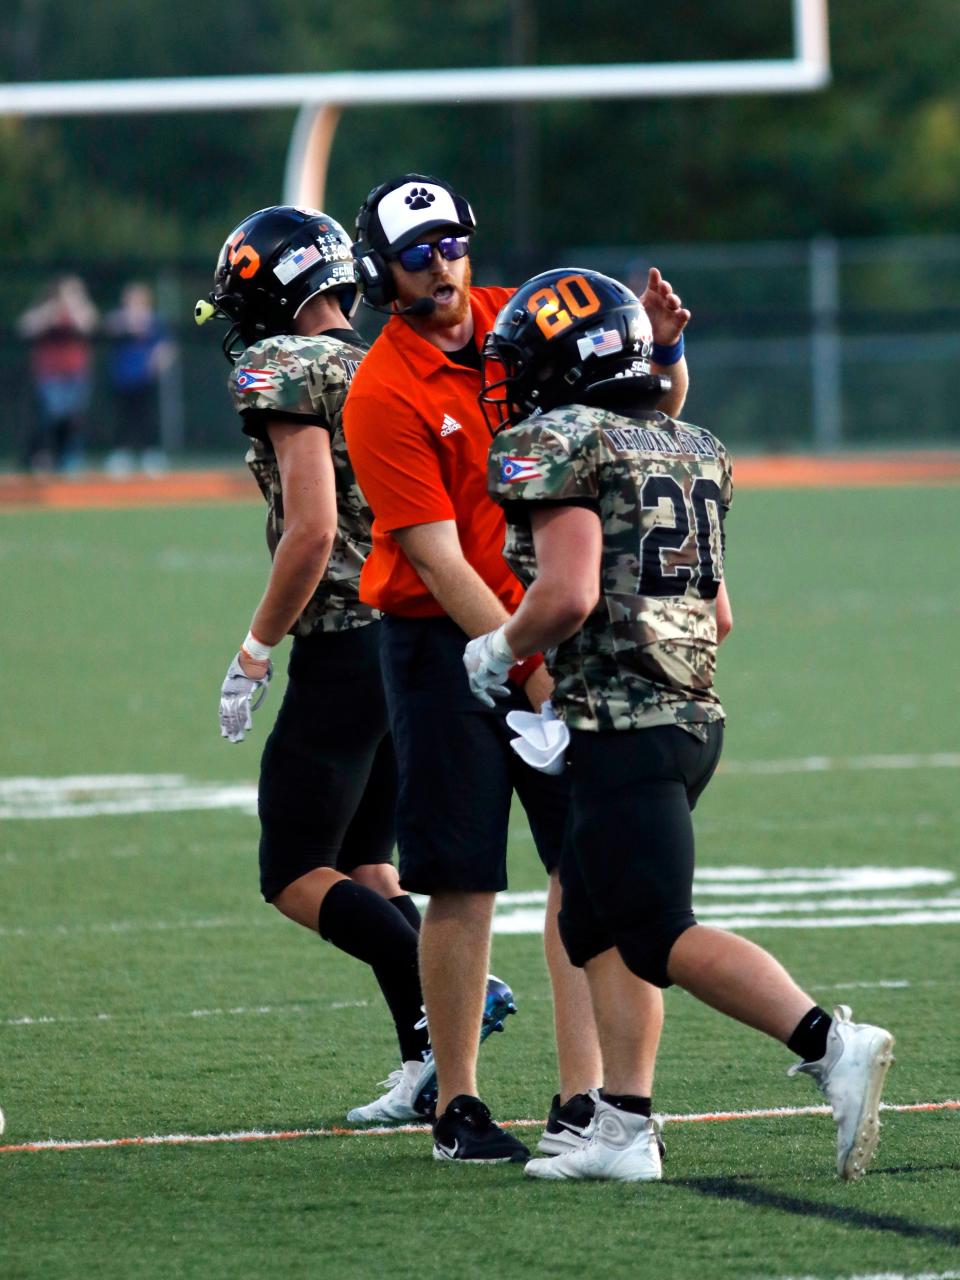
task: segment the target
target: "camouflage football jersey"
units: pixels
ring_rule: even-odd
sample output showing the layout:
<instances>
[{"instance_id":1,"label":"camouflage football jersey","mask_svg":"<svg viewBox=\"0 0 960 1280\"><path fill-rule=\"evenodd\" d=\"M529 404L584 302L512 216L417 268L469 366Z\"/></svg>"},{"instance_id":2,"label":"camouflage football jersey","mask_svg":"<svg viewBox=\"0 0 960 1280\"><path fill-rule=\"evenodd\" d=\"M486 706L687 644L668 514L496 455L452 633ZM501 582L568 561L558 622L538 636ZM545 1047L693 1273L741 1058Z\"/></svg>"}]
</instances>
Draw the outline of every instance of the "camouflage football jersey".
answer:
<instances>
[{"instance_id":1,"label":"camouflage football jersey","mask_svg":"<svg viewBox=\"0 0 960 1280\"><path fill-rule=\"evenodd\" d=\"M338 514L336 534L323 579L291 631L297 636L317 631L338 631L361 626L379 618L380 613L359 601L359 575L371 545L372 514L358 486L347 453L342 426L343 401L364 350L333 337L284 335L259 341L245 350L230 376L229 386L233 402L241 416L250 411L276 413L282 420L304 414L328 424L334 470ZM268 504L267 533L270 549L275 548L284 527L282 490L278 463L270 440L253 437L245 458Z\"/></svg>"},{"instance_id":2,"label":"camouflage football jersey","mask_svg":"<svg viewBox=\"0 0 960 1280\"><path fill-rule=\"evenodd\" d=\"M504 556L527 586L536 574L529 505L537 502L587 504L600 515L603 537L600 601L578 634L561 644L548 663L556 684L553 701L558 713L573 728L585 730L636 729L674 723L704 738L706 722L724 719L723 709L713 688L717 642L716 598L723 575L724 517L732 497L732 469L725 448L709 432L654 412L638 420L593 407L573 406L554 410L497 435L489 454L488 491L504 508L508 521Z\"/></svg>"}]
</instances>

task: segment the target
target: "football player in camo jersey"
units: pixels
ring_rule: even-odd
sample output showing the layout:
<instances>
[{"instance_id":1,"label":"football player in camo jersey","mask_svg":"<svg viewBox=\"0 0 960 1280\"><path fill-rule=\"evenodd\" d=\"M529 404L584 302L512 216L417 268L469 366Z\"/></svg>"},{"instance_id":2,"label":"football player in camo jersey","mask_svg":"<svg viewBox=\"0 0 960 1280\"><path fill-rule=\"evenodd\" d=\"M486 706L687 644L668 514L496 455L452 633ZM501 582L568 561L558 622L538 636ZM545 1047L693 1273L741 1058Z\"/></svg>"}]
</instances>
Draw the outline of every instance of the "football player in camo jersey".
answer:
<instances>
[{"instance_id":1,"label":"football player in camo jersey","mask_svg":"<svg viewBox=\"0 0 960 1280\"><path fill-rule=\"evenodd\" d=\"M573 964L585 968L601 1042L605 1076L589 1141L577 1150L527 1163L526 1174L542 1179L656 1180L661 1170L650 1098L652 1071L638 1068L641 1028L623 1016L619 989L630 972L659 987L679 985L715 1009L779 1040L800 1057L789 1073L809 1073L831 1103L837 1127L837 1170L844 1179L859 1178L877 1146L880 1094L894 1039L882 1028L852 1022L844 1005L831 1016L800 988L770 954L742 937L698 924L692 909L694 850L691 811L718 765L725 714L713 686L717 645L733 625L724 582L724 519L732 498L732 470L725 447L708 432L656 411L665 389L650 360L662 365L645 310L627 287L596 272L574 268L547 272L529 281L503 306L485 343L481 403L494 436L488 463L488 489L507 514L506 557L529 588L507 623L469 643L464 658L474 694L500 696L505 674L518 659L543 650L555 682L553 709L567 730L571 812L561 859L561 936Z\"/></svg>"},{"instance_id":2,"label":"football player in camo jersey","mask_svg":"<svg viewBox=\"0 0 960 1280\"><path fill-rule=\"evenodd\" d=\"M356 375L344 408L344 426L354 467L374 512L373 548L362 573L361 596L384 611L382 655L386 693L397 747L401 800L397 823L402 885L430 897L421 937L421 971L440 1079L433 1156L473 1164L525 1161L530 1152L516 1136L496 1124L478 1094L477 1048L485 957L489 950L495 894L507 886L508 819L513 795L521 802L548 879L544 950L552 988L558 1083L539 1150L566 1150L584 1141L602 1071L586 980L570 963L557 934L558 870L568 802L566 780L533 771L511 751L508 713L525 714L548 698L552 684L538 656L510 670L511 700L481 710L471 696L461 660L465 640L494 628L517 607L523 588L503 560L504 517L485 492L489 435L479 405L481 342L511 290L472 286L471 241L477 222L469 202L441 178L406 172L372 189L358 212L354 254L365 303L394 312ZM668 403L679 412L687 381L680 336L690 315L659 271L650 267L644 295L672 372ZM621 995L633 1001L648 1031L647 1055L652 1067L662 1018L662 996L648 984L635 981Z\"/></svg>"},{"instance_id":3,"label":"football player in camo jersey","mask_svg":"<svg viewBox=\"0 0 960 1280\"><path fill-rule=\"evenodd\" d=\"M385 1095L348 1113L352 1122L412 1121L429 1112L435 1075L421 1012L422 999L417 964L419 911L400 885L393 862L396 769L383 694L378 653L379 614L358 600L359 574L370 545L371 517L347 456L341 425L342 403L366 345L350 323L357 299L349 239L337 222L319 210L277 206L258 211L237 224L221 250L209 299L196 304L198 324L218 315L232 322L222 346L230 361L229 391L251 445L246 458L267 503L267 538L273 566L243 644L229 665L219 700L221 733L232 743L242 742L271 681L273 648L292 633L287 691L263 750L258 788L260 881L263 897L283 914L371 966L396 1025L402 1065L387 1077Z\"/></svg>"}]
</instances>

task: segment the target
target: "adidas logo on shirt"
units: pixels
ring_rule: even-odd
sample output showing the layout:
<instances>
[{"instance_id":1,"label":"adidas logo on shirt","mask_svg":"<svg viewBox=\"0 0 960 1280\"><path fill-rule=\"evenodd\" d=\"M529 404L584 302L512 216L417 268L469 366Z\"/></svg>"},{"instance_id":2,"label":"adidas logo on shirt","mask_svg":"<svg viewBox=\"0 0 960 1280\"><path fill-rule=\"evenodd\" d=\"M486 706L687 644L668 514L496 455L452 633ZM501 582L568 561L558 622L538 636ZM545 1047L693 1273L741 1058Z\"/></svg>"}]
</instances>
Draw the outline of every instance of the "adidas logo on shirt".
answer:
<instances>
[{"instance_id":1,"label":"adidas logo on shirt","mask_svg":"<svg viewBox=\"0 0 960 1280\"><path fill-rule=\"evenodd\" d=\"M445 412L440 433L441 437L446 437L454 432L462 429L462 424L449 414Z\"/></svg>"}]
</instances>

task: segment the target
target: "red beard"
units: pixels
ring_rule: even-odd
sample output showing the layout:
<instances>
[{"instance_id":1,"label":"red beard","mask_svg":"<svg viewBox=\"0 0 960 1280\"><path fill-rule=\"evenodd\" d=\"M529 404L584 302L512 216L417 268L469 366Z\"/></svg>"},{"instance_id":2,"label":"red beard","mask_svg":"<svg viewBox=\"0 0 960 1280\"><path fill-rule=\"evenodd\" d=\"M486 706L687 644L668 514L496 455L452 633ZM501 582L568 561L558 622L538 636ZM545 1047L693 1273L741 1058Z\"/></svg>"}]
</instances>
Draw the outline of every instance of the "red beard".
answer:
<instances>
[{"instance_id":1,"label":"red beard","mask_svg":"<svg viewBox=\"0 0 960 1280\"><path fill-rule=\"evenodd\" d=\"M469 313L469 293L472 277L470 261L465 259L465 267L461 283L453 286L456 291L451 303L437 308L433 313L418 319L425 331L440 332L456 327L466 319ZM411 296L404 296L402 291L399 298L401 307L408 305L415 299ZM417 297L424 296L418 293Z\"/></svg>"}]
</instances>

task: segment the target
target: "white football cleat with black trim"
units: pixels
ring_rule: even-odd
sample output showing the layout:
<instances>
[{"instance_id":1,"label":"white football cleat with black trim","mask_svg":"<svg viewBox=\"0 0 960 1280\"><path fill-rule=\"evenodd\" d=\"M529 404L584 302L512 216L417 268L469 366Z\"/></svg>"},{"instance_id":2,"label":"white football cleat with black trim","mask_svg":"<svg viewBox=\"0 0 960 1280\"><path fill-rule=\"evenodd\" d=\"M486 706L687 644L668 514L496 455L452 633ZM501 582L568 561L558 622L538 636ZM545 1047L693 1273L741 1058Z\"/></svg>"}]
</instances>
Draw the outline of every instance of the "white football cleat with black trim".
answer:
<instances>
[{"instance_id":1,"label":"white football cleat with black trim","mask_svg":"<svg viewBox=\"0 0 960 1280\"><path fill-rule=\"evenodd\" d=\"M856 1024L851 1021L851 1010L846 1004L835 1007L824 1056L817 1061L800 1063L789 1068L788 1075L804 1073L812 1077L830 1104L837 1127L837 1172L844 1180L856 1180L862 1176L877 1147L880 1127L879 1112L880 1097L886 1074L893 1061L894 1038L887 1030L868 1024Z\"/></svg>"}]
</instances>

